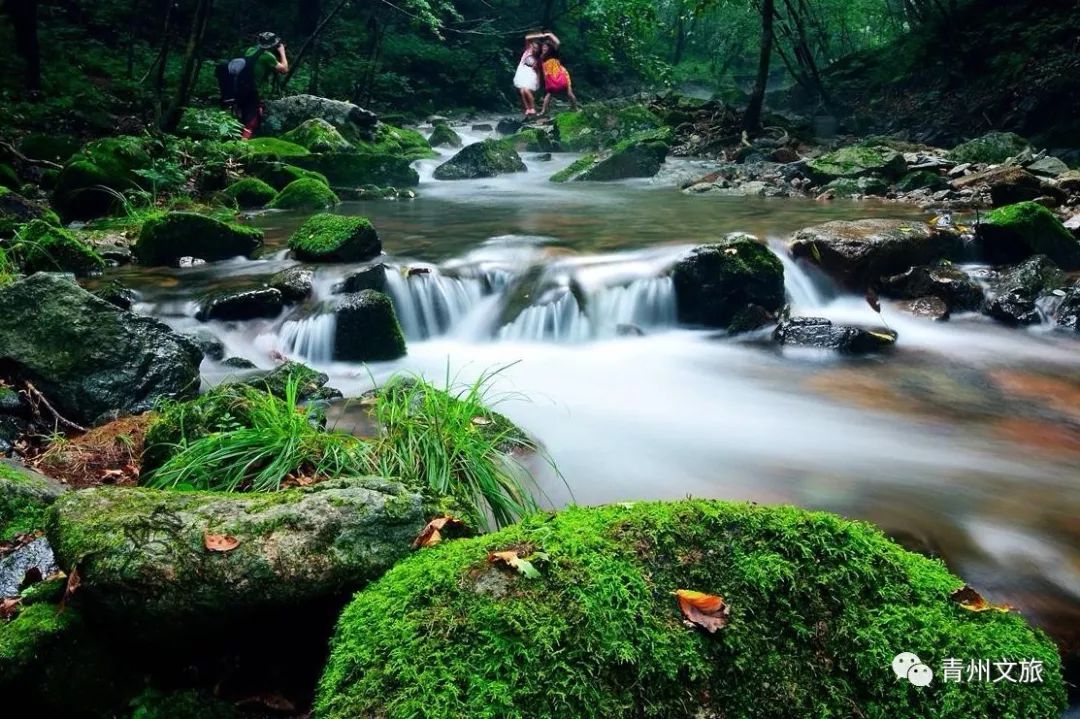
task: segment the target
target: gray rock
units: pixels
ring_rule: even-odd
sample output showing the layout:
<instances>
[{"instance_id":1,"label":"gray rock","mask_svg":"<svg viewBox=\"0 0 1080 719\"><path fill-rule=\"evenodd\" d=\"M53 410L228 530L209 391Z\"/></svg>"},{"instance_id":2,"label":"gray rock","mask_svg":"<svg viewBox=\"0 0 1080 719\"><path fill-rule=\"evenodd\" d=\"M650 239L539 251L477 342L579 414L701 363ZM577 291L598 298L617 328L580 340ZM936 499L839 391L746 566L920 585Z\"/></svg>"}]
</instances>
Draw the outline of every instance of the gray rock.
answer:
<instances>
[{"instance_id":1,"label":"gray rock","mask_svg":"<svg viewBox=\"0 0 1080 719\"><path fill-rule=\"evenodd\" d=\"M992 284L992 295L987 304L986 314L1004 323L1011 325L1031 325L1040 323L1044 317L1039 308L1039 301L1046 294L1065 287L1066 275L1046 256L1038 255L1004 271Z\"/></svg>"},{"instance_id":2,"label":"gray rock","mask_svg":"<svg viewBox=\"0 0 1080 719\"><path fill-rule=\"evenodd\" d=\"M897 334L890 330L834 325L829 319L808 317L795 317L780 323L774 332L774 339L783 345L833 350L848 354L861 354L879 351L895 344Z\"/></svg>"},{"instance_id":3,"label":"gray rock","mask_svg":"<svg viewBox=\"0 0 1080 719\"><path fill-rule=\"evenodd\" d=\"M203 352L204 356L214 361L220 361L224 358L226 349L224 344L214 333L207 329L202 327L185 331L180 333L185 337L195 344Z\"/></svg>"},{"instance_id":4,"label":"gray rock","mask_svg":"<svg viewBox=\"0 0 1080 719\"><path fill-rule=\"evenodd\" d=\"M528 171L526 166L516 151L507 142L495 140L485 140L465 147L452 158L435 169L433 177L438 180L456 180L493 177L502 174Z\"/></svg>"},{"instance_id":5,"label":"gray rock","mask_svg":"<svg viewBox=\"0 0 1080 719\"><path fill-rule=\"evenodd\" d=\"M269 283L270 287L280 292L285 302L293 303L301 302L309 297L313 290L314 271L300 266L285 269L271 277Z\"/></svg>"},{"instance_id":6,"label":"gray rock","mask_svg":"<svg viewBox=\"0 0 1080 719\"><path fill-rule=\"evenodd\" d=\"M461 138L447 123L440 123L435 125L431 134L428 139L429 144L433 147L441 147L460 148L464 145Z\"/></svg>"},{"instance_id":7,"label":"gray rock","mask_svg":"<svg viewBox=\"0 0 1080 719\"><path fill-rule=\"evenodd\" d=\"M1025 166L1027 170L1037 175L1050 178L1054 178L1059 177L1070 171L1069 166L1061 160L1052 156L1047 156L1029 163Z\"/></svg>"},{"instance_id":8,"label":"gray rock","mask_svg":"<svg viewBox=\"0 0 1080 719\"><path fill-rule=\"evenodd\" d=\"M385 292L387 288L386 274L388 269L385 264L379 263L355 272L348 276L339 286L335 287L335 291L339 293L354 293L366 290L374 290L380 292Z\"/></svg>"},{"instance_id":9,"label":"gray rock","mask_svg":"<svg viewBox=\"0 0 1080 719\"><path fill-rule=\"evenodd\" d=\"M929 296L937 297L945 302L950 311L980 311L984 303L984 293L980 285L959 268L949 264L940 265L921 265L910 269L906 272L883 279L881 285L881 292L887 296L910 300L915 300Z\"/></svg>"},{"instance_id":10,"label":"gray rock","mask_svg":"<svg viewBox=\"0 0 1080 719\"><path fill-rule=\"evenodd\" d=\"M406 350L404 337L390 297L370 289L341 296L335 309L336 321L335 325L334 360L358 362L391 360L405 355Z\"/></svg>"},{"instance_id":11,"label":"gray rock","mask_svg":"<svg viewBox=\"0 0 1080 719\"><path fill-rule=\"evenodd\" d=\"M376 114L351 103L329 99L311 95L303 94L265 102L268 115L261 125L263 132L273 135L282 134L298 127L306 121L316 117L330 124L348 140L369 139L378 121Z\"/></svg>"},{"instance_id":12,"label":"gray rock","mask_svg":"<svg viewBox=\"0 0 1080 719\"><path fill-rule=\"evenodd\" d=\"M948 305L941 298L934 296L927 296L901 302L899 306L903 310L917 317L941 321L947 320L950 316L950 310Z\"/></svg>"},{"instance_id":13,"label":"gray rock","mask_svg":"<svg viewBox=\"0 0 1080 719\"><path fill-rule=\"evenodd\" d=\"M203 321L217 320L224 321L240 321L261 318L272 318L277 316L284 306L284 298L279 290L272 288L258 288L238 291L225 291L213 294L204 299L196 315L196 319Z\"/></svg>"}]
</instances>

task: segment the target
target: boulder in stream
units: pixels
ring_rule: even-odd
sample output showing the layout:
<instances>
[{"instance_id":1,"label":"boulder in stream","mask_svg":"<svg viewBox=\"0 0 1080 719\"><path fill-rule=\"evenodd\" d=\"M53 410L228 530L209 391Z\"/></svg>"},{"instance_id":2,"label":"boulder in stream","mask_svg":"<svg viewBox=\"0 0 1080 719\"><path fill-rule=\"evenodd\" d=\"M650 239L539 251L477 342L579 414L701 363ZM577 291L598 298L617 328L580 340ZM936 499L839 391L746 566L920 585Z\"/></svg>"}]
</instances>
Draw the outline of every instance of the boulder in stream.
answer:
<instances>
[{"instance_id":1,"label":"boulder in stream","mask_svg":"<svg viewBox=\"0 0 1080 719\"><path fill-rule=\"evenodd\" d=\"M980 311L984 303L984 293L980 284L956 266L946 263L933 265L919 265L899 274L882 279L880 288L884 295L901 299L914 300L929 296L937 297L946 303L950 311Z\"/></svg>"},{"instance_id":2,"label":"boulder in stream","mask_svg":"<svg viewBox=\"0 0 1080 719\"><path fill-rule=\"evenodd\" d=\"M504 140L488 139L465 147L452 158L435 169L434 178L438 180L456 180L495 177L500 174L525 172L527 168L511 144Z\"/></svg>"},{"instance_id":3,"label":"boulder in stream","mask_svg":"<svg viewBox=\"0 0 1080 719\"><path fill-rule=\"evenodd\" d=\"M1056 264L1066 270L1080 269L1080 242L1050 210L1035 202L1024 202L994 210L976 228L982 256L988 261L997 264L1018 262L1034 255L1045 255Z\"/></svg>"},{"instance_id":4,"label":"boulder in stream","mask_svg":"<svg viewBox=\"0 0 1080 719\"><path fill-rule=\"evenodd\" d=\"M274 318L280 313L284 305L283 295L278 289L267 287L242 290L224 290L212 293L203 299L195 318L201 321L242 321L260 318Z\"/></svg>"},{"instance_id":5,"label":"boulder in stream","mask_svg":"<svg viewBox=\"0 0 1080 719\"><path fill-rule=\"evenodd\" d=\"M383 247L376 230L366 217L320 214L310 218L293 233L288 242L289 247L295 257L302 261L324 263L351 263L368 261L380 255Z\"/></svg>"},{"instance_id":6,"label":"boulder in stream","mask_svg":"<svg viewBox=\"0 0 1080 719\"><path fill-rule=\"evenodd\" d=\"M1040 301L1044 296L1064 287L1066 283L1066 276L1050 259L1042 255L1038 255L1001 272L996 280L992 282L991 295L986 307L987 314L1004 323L1012 325L1031 325L1040 323L1043 319L1043 313L1039 308Z\"/></svg>"},{"instance_id":7,"label":"boulder in stream","mask_svg":"<svg viewBox=\"0 0 1080 719\"><path fill-rule=\"evenodd\" d=\"M769 316L779 311L785 304L784 274L782 263L764 244L747 235L734 235L719 243L697 247L675 265L672 272L680 322L724 329L734 332L750 330L766 324Z\"/></svg>"},{"instance_id":8,"label":"boulder in stream","mask_svg":"<svg viewBox=\"0 0 1080 719\"><path fill-rule=\"evenodd\" d=\"M898 179L906 173L907 164L902 153L885 146L869 145L857 145L842 148L807 161L805 165L807 173L813 181L820 185L825 185L837 179L851 179L874 176L889 179Z\"/></svg>"},{"instance_id":9,"label":"boulder in stream","mask_svg":"<svg viewBox=\"0 0 1080 719\"><path fill-rule=\"evenodd\" d=\"M314 178L301 178L287 185L269 204L269 208L285 210L309 211L324 210L340 204L340 200L333 190L324 183Z\"/></svg>"},{"instance_id":10,"label":"boulder in stream","mask_svg":"<svg viewBox=\"0 0 1080 719\"><path fill-rule=\"evenodd\" d=\"M431 147L438 147L461 148L463 144L461 137L452 129L448 123L443 122L434 124L433 130L428 140Z\"/></svg>"},{"instance_id":11,"label":"boulder in stream","mask_svg":"<svg viewBox=\"0 0 1080 719\"><path fill-rule=\"evenodd\" d=\"M411 166L411 159L395 154L355 153L313 153L302 157L290 158L290 162L297 167L318 173L326 178L332 186L353 187L368 185L403 187L413 187L419 184L419 175Z\"/></svg>"},{"instance_id":12,"label":"boulder in stream","mask_svg":"<svg viewBox=\"0 0 1080 719\"><path fill-rule=\"evenodd\" d=\"M1025 139L1014 133L994 131L956 146L953 150L948 153L948 158L952 161L958 163L1000 164L1030 148L1030 144Z\"/></svg>"},{"instance_id":13,"label":"boulder in stream","mask_svg":"<svg viewBox=\"0 0 1080 719\"><path fill-rule=\"evenodd\" d=\"M933 228L921 221L868 219L855 221L835 221L801 230L794 235L790 250L793 257L812 262L849 289L860 291L873 284L880 278L903 272L914 266L958 255L962 247L961 239L950 231Z\"/></svg>"},{"instance_id":14,"label":"boulder in stream","mask_svg":"<svg viewBox=\"0 0 1080 719\"><path fill-rule=\"evenodd\" d=\"M646 178L655 176L660 170L666 158L669 149L667 143L657 140L628 141L619 145L610 154L598 155L588 155L580 161L573 164L565 170L552 176L551 181L560 182L568 180L577 181L612 181L633 178Z\"/></svg>"},{"instance_id":15,"label":"boulder in stream","mask_svg":"<svg viewBox=\"0 0 1080 719\"><path fill-rule=\"evenodd\" d=\"M272 201L277 195L277 190L266 182L256 177L247 177L235 182L222 191L221 196L235 204L240 209L255 209L264 207Z\"/></svg>"},{"instance_id":16,"label":"boulder in stream","mask_svg":"<svg viewBox=\"0 0 1080 719\"><path fill-rule=\"evenodd\" d=\"M895 344L897 336L894 331L883 329L835 325L827 318L807 317L794 317L780 323L774 333L774 339L782 345L832 350L848 354L863 354L882 350Z\"/></svg>"},{"instance_id":17,"label":"boulder in stream","mask_svg":"<svg viewBox=\"0 0 1080 719\"><path fill-rule=\"evenodd\" d=\"M193 257L208 261L216 261L241 256L249 256L262 246L263 233L257 229L233 223L228 223L195 213L185 212L170 212L164 215L152 218L144 224L134 248L135 254L141 264L176 266L182 257Z\"/></svg>"},{"instance_id":18,"label":"boulder in stream","mask_svg":"<svg viewBox=\"0 0 1080 719\"><path fill-rule=\"evenodd\" d=\"M282 139L297 144L312 152L346 152L352 149L351 145L334 126L324 119L315 117L305 121L297 127L283 135Z\"/></svg>"},{"instance_id":19,"label":"boulder in stream","mask_svg":"<svg viewBox=\"0 0 1080 719\"><path fill-rule=\"evenodd\" d=\"M301 302L308 298L313 292L314 271L302 266L297 266L288 268L277 273L270 278L269 286L280 292L285 302L292 303Z\"/></svg>"},{"instance_id":20,"label":"boulder in stream","mask_svg":"<svg viewBox=\"0 0 1080 719\"><path fill-rule=\"evenodd\" d=\"M280 134L293 130L309 120L316 118L329 124L350 141L370 136L377 124L378 118L376 114L351 103L306 94L302 94L266 101L267 115L261 126L261 130L268 134Z\"/></svg>"},{"instance_id":21,"label":"boulder in stream","mask_svg":"<svg viewBox=\"0 0 1080 719\"><path fill-rule=\"evenodd\" d=\"M335 361L361 362L390 360L400 358L406 354L406 347L403 333L396 314L392 300L385 294L372 290L365 290L340 296L335 309L335 331L333 357Z\"/></svg>"},{"instance_id":22,"label":"boulder in stream","mask_svg":"<svg viewBox=\"0 0 1080 719\"><path fill-rule=\"evenodd\" d=\"M86 425L113 411L131 414L149 410L159 398L193 396L198 390L202 352L191 342L156 320L126 312L58 276L40 273L0 289L0 363L17 378L32 382L67 419Z\"/></svg>"}]
</instances>

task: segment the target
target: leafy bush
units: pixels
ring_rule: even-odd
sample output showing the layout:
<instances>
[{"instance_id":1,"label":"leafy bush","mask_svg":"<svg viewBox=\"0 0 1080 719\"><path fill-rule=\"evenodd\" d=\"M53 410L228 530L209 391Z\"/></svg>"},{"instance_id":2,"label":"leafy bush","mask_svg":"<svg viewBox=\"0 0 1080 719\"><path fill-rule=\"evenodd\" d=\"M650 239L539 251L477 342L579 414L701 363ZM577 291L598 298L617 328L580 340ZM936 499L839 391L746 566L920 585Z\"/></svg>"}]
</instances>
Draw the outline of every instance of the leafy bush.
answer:
<instances>
[{"instance_id":1,"label":"leafy bush","mask_svg":"<svg viewBox=\"0 0 1080 719\"><path fill-rule=\"evenodd\" d=\"M177 133L194 139L207 140L217 140L222 141L239 139L243 130L243 126L232 113L220 109L202 108L187 108L184 112L177 128Z\"/></svg>"}]
</instances>

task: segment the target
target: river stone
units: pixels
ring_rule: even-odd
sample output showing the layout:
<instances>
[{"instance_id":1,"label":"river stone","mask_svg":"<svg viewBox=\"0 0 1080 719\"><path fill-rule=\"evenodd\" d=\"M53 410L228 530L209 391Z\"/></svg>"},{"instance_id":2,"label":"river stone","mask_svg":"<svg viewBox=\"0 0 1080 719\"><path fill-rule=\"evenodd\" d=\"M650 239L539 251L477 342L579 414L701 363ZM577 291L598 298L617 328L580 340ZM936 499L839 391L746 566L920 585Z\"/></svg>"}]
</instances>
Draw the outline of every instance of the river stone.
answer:
<instances>
[{"instance_id":1,"label":"river stone","mask_svg":"<svg viewBox=\"0 0 1080 719\"><path fill-rule=\"evenodd\" d=\"M1080 269L1080 242L1051 211L1035 202L1024 202L995 210L986 217L985 221L979 224L976 231L984 259L995 264L1018 262L1033 255L1044 254L1062 268L1067 270Z\"/></svg>"},{"instance_id":2,"label":"river stone","mask_svg":"<svg viewBox=\"0 0 1080 719\"><path fill-rule=\"evenodd\" d=\"M1025 165L1029 171L1038 175L1050 178L1057 178L1071 171L1069 167L1065 162L1054 156L1046 156L1033 161Z\"/></svg>"},{"instance_id":3,"label":"river stone","mask_svg":"<svg viewBox=\"0 0 1080 719\"><path fill-rule=\"evenodd\" d=\"M181 258L193 257L208 261L216 261L241 256L249 256L262 245L263 233L258 229L236 224L223 222L206 216L188 212L170 212L163 216L150 219L144 224L134 248L135 254L141 264L177 266Z\"/></svg>"},{"instance_id":4,"label":"river stone","mask_svg":"<svg viewBox=\"0 0 1080 719\"><path fill-rule=\"evenodd\" d=\"M334 215L324 213L311 217L293 233L287 243L294 256L300 261L323 263L346 263L363 262L373 259L381 254L382 246L376 230L366 217Z\"/></svg>"},{"instance_id":5,"label":"river stone","mask_svg":"<svg viewBox=\"0 0 1080 719\"><path fill-rule=\"evenodd\" d=\"M208 329L201 327L184 331L180 334L195 344L203 352L204 356L214 361L221 361L225 357L226 348L221 339Z\"/></svg>"},{"instance_id":6,"label":"river stone","mask_svg":"<svg viewBox=\"0 0 1080 719\"><path fill-rule=\"evenodd\" d=\"M283 139L301 146L312 152L345 152L351 150L352 146L333 125L321 118L311 118L282 136Z\"/></svg>"},{"instance_id":7,"label":"river stone","mask_svg":"<svg viewBox=\"0 0 1080 719\"><path fill-rule=\"evenodd\" d=\"M247 177L233 183L224 189L221 194L223 198L230 200L240 209L250 209L263 208L276 197L277 191L268 183L256 177Z\"/></svg>"},{"instance_id":8,"label":"river stone","mask_svg":"<svg viewBox=\"0 0 1080 719\"><path fill-rule=\"evenodd\" d=\"M505 141L489 139L465 147L452 158L435 169L433 177L438 180L456 180L493 177L505 173L525 172L527 168L511 144Z\"/></svg>"},{"instance_id":9,"label":"river stone","mask_svg":"<svg viewBox=\"0 0 1080 719\"><path fill-rule=\"evenodd\" d=\"M328 153L313 153L307 156L290 158L291 163L300 168L318 173L326 178L332 186L353 187L372 185L402 187L413 187L419 184L419 176L408 158L392 154Z\"/></svg>"},{"instance_id":10,"label":"river stone","mask_svg":"<svg viewBox=\"0 0 1080 719\"><path fill-rule=\"evenodd\" d=\"M206 615L237 614L271 608L290 607L354 592L381 574L410 551L410 544L427 522L421 496L405 489L401 484L376 478L345 478L268 494L239 494L103 487L72 493L58 499L49 514L47 534L61 566L69 572L78 566L82 601L125 621L198 622ZM205 544L209 534L235 539L235 549L211 552Z\"/></svg>"},{"instance_id":11,"label":"river stone","mask_svg":"<svg viewBox=\"0 0 1080 719\"><path fill-rule=\"evenodd\" d=\"M988 301L986 311L988 315L1006 324L1013 325L1032 325L1042 322L1042 315L1038 307L1039 300L1046 294L1065 287L1066 276L1050 259L1042 255L1038 255L1004 271L992 284L991 297Z\"/></svg>"},{"instance_id":12,"label":"river stone","mask_svg":"<svg viewBox=\"0 0 1080 719\"><path fill-rule=\"evenodd\" d=\"M315 399L325 399L342 396L340 391L326 386L330 377L299 362L289 361L269 371L257 373L244 379L241 383L269 393L281 399L286 399L290 384L296 384L296 398L300 401L307 401Z\"/></svg>"},{"instance_id":13,"label":"river stone","mask_svg":"<svg viewBox=\"0 0 1080 719\"><path fill-rule=\"evenodd\" d=\"M438 123L434 127L432 132L428 139L430 147L447 147L456 149L462 147L463 142L460 136L447 123Z\"/></svg>"},{"instance_id":14,"label":"river stone","mask_svg":"<svg viewBox=\"0 0 1080 719\"><path fill-rule=\"evenodd\" d=\"M0 362L35 385L67 419L89 425L108 412L135 414L150 409L160 398L193 396L198 390L202 352L192 343L156 320L125 312L60 277L40 273L0 289Z\"/></svg>"},{"instance_id":15,"label":"river stone","mask_svg":"<svg viewBox=\"0 0 1080 719\"><path fill-rule=\"evenodd\" d=\"M845 177L834 179L822 188L822 193L830 193L836 197L883 196L889 191L889 183L881 177L874 175L855 178L849 178Z\"/></svg>"},{"instance_id":16,"label":"river stone","mask_svg":"<svg viewBox=\"0 0 1080 719\"><path fill-rule=\"evenodd\" d=\"M669 149L667 144L658 141L634 142L633 143L616 148L613 153L597 162L574 178L575 181L611 181L632 178L648 178L658 174L666 158Z\"/></svg>"},{"instance_id":17,"label":"river stone","mask_svg":"<svg viewBox=\"0 0 1080 719\"><path fill-rule=\"evenodd\" d=\"M331 125L349 141L369 137L379 120L376 114L351 103L329 99L307 94L300 94L266 102L267 114L261 125L261 131L271 135L284 133L293 130L312 118L317 118Z\"/></svg>"},{"instance_id":18,"label":"river stone","mask_svg":"<svg viewBox=\"0 0 1080 719\"><path fill-rule=\"evenodd\" d=\"M274 318L280 313L284 305L284 298L279 290L272 288L258 288L236 291L223 291L212 294L202 300L201 305L196 314L196 319L204 322L213 320L226 321L241 321L259 318Z\"/></svg>"},{"instance_id":19,"label":"river stone","mask_svg":"<svg viewBox=\"0 0 1080 719\"><path fill-rule=\"evenodd\" d=\"M117 280L110 280L93 291L93 294L122 310L131 310L134 305L139 301L140 297L139 293L132 289L127 287Z\"/></svg>"},{"instance_id":20,"label":"river stone","mask_svg":"<svg viewBox=\"0 0 1080 719\"><path fill-rule=\"evenodd\" d=\"M877 176L889 179L898 179L906 173L907 165L902 154L885 146L859 146L846 147L807 161L805 165L807 173L816 184L823 185L840 178L847 178L851 179L870 176Z\"/></svg>"},{"instance_id":21,"label":"river stone","mask_svg":"<svg viewBox=\"0 0 1080 719\"><path fill-rule=\"evenodd\" d=\"M894 345L896 341L896 333L885 329L869 329L860 327L835 325L827 318L803 317L795 317L780 323L774 332L774 339L783 345L833 350L847 354L862 354L878 351Z\"/></svg>"},{"instance_id":22,"label":"river stone","mask_svg":"<svg viewBox=\"0 0 1080 719\"><path fill-rule=\"evenodd\" d=\"M339 296L335 310L336 319L333 358L337 361L361 362L390 360L400 358L406 354L405 340L391 300L386 294L372 290L363 291Z\"/></svg>"},{"instance_id":23,"label":"river stone","mask_svg":"<svg viewBox=\"0 0 1080 719\"><path fill-rule=\"evenodd\" d=\"M1080 283L1075 283L1065 291L1065 295L1055 309L1053 314L1056 325L1060 328L1074 331L1080 334Z\"/></svg>"},{"instance_id":24,"label":"river stone","mask_svg":"<svg viewBox=\"0 0 1080 719\"><path fill-rule=\"evenodd\" d=\"M269 286L279 291L286 302L291 303L301 302L309 297L313 291L314 271L301 266L294 266L281 271L270 277Z\"/></svg>"},{"instance_id":25,"label":"river stone","mask_svg":"<svg viewBox=\"0 0 1080 719\"><path fill-rule=\"evenodd\" d=\"M902 310L916 317L940 321L948 320L951 314L948 304L940 298L935 296L926 296L901 302L899 306Z\"/></svg>"},{"instance_id":26,"label":"river stone","mask_svg":"<svg viewBox=\"0 0 1080 719\"><path fill-rule=\"evenodd\" d=\"M950 264L916 266L903 273L882 279L880 289L884 295L902 299L914 300L929 296L937 297L946 303L950 311L980 311L984 303L984 293L981 286L962 270Z\"/></svg>"},{"instance_id":27,"label":"river stone","mask_svg":"<svg viewBox=\"0 0 1080 719\"><path fill-rule=\"evenodd\" d=\"M936 230L922 222L880 219L869 219L854 221L835 221L801 230L794 235L790 250L794 258L807 260L818 265L828 274L850 289L861 290L876 282L878 278L903 272L915 265L930 263L945 257L955 256L963 246L960 239L950 232Z\"/></svg>"},{"instance_id":28,"label":"river stone","mask_svg":"<svg viewBox=\"0 0 1080 719\"><path fill-rule=\"evenodd\" d=\"M675 265L672 274L680 322L741 332L767 324L768 315L778 312L785 304L784 274L782 263L765 245L746 235L734 235L719 243L697 247Z\"/></svg>"},{"instance_id":29,"label":"river stone","mask_svg":"<svg viewBox=\"0 0 1080 719\"><path fill-rule=\"evenodd\" d=\"M354 293L366 290L373 290L381 292L387 292L387 278L386 274L389 268L384 264L379 263L355 272L346 277L344 281L334 290L338 293Z\"/></svg>"},{"instance_id":30,"label":"river stone","mask_svg":"<svg viewBox=\"0 0 1080 719\"><path fill-rule=\"evenodd\" d=\"M1011 158L1020 154L1030 147L1029 143L1023 138L1011 132L999 132L995 131L961 144L948 153L948 159L958 163L972 163L995 164L1002 163Z\"/></svg>"}]
</instances>

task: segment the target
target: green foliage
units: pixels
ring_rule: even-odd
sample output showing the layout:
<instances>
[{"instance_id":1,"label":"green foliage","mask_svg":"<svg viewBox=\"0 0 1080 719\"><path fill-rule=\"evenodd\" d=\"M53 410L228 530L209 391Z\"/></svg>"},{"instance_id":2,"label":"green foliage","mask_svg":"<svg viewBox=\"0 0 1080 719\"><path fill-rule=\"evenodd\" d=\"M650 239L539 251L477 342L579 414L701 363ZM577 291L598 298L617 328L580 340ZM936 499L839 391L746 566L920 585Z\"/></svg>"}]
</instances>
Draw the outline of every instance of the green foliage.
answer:
<instances>
[{"instance_id":1,"label":"green foliage","mask_svg":"<svg viewBox=\"0 0 1080 719\"><path fill-rule=\"evenodd\" d=\"M70 272L83 276L101 272L105 267L105 261L95 250L68 231L41 220L34 220L17 233L10 250L11 256L26 274L42 271L55 271Z\"/></svg>"},{"instance_id":2,"label":"green foliage","mask_svg":"<svg viewBox=\"0 0 1080 719\"><path fill-rule=\"evenodd\" d=\"M907 552L869 525L793 508L709 501L631 503L537 515L492 535L443 542L406 559L360 593L341 616L314 710L321 719L448 717L580 718L725 716L734 719L851 716L853 706L865 717L930 717L952 719L993 716L1057 719L1066 702L1059 655L1052 642L1014 613L966 611L948 596L964 584L937 561ZM901 650L915 651L936 672L946 657L1034 659L1044 662L1044 684L944 684L936 680L928 691L897 680L889 664ZM680 588L721 595L730 609L727 626L712 634L685 624L672 593ZM507 550L532 557L541 577L530 579L490 563L488 552Z\"/></svg>"},{"instance_id":3,"label":"green foliage","mask_svg":"<svg viewBox=\"0 0 1080 719\"><path fill-rule=\"evenodd\" d=\"M340 203L340 198L324 183L314 178L303 178L294 181L287 186L269 203L269 207L276 209L299 210L314 210L330 208Z\"/></svg>"},{"instance_id":4,"label":"green foliage","mask_svg":"<svg viewBox=\"0 0 1080 719\"><path fill-rule=\"evenodd\" d=\"M397 127L381 122L376 127L374 140L370 141L361 141L356 143L355 147L358 152L380 155L392 155L402 157L410 161L437 157L437 153L433 151L427 139L416 131Z\"/></svg>"},{"instance_id":5,"label":"green foliage","mask_svg":"<svg viewBox=\"0 0 1080 719\"><path fill-rule=\"evenodd\" d=\"M177 133L187 137L199 140L214 140L219 141L238 140L243 130L243 126L232 113L218 109L189 107L184 111L177 128Z\"/></svg>"},{"instance_id":6,"label":"green foliage","mask_svg":"<svg viewBox=\"0 0 1080 719\"><path fill-rule=\"evenodd\" d=\"M310 153L306 148L292 142L277 138L267 137L259 137L242 143L243 154L249 157L265 159L282 159L302 156Z\"/></svg>"},{"instance_id":7,"label":"green foliage","mask_svg":"<svg viewBox=\"0 0 1080 719\"><path fill-rule=\"evenodd\" d=\"M282 139L300 146L312 152L338 152L351 150L352 146L332 124L320 118L313 118L304 122L293 130L283 135Z\"/></svg>"},{"instance_id":8,"label":"green foliage","mask_svg":"<svg viewBox=\"0 0 1080 719\"><path fill-rule=\"evenodd\" d=\"M231 703L197 690L188 690L168 693L152 689L148 689L132 701L131 719L236 719L240 715Z\"/></svg>"}]
</instances>

